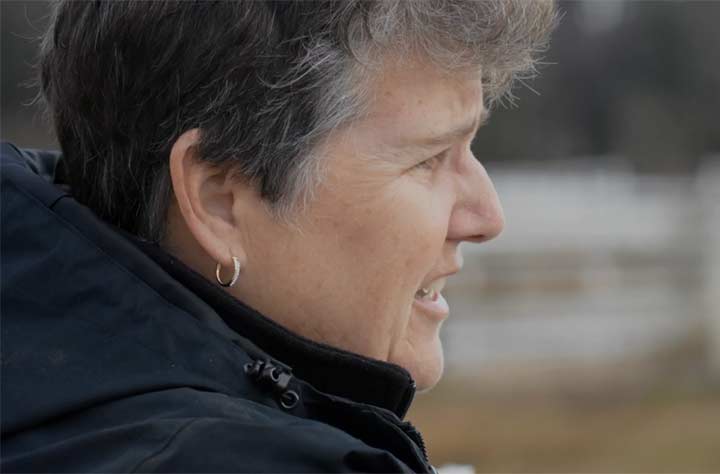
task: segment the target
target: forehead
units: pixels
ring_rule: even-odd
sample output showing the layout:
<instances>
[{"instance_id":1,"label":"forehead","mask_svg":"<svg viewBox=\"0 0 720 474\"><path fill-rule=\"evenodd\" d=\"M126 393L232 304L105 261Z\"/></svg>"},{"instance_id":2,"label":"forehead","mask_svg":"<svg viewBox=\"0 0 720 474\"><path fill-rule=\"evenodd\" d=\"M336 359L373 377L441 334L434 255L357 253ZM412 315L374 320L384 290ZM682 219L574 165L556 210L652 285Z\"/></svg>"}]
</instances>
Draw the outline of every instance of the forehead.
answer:
<instances>
[{"instance_id":1,"label":"forehead","mask_svg":"<svg viewBox=\"0 0 720 474\"><path fill-rule=\"evenodd\" d=\"M406 63L401 66L383 68L368 79L369 102L366 117L359 123L360 127L372 127L376 138L389 145L399 145L428 137L439 135L473 122L484 114L483 95L480 71L452 73L448 73L434 66L421 63Z\"/></svg>"}]
</instances>

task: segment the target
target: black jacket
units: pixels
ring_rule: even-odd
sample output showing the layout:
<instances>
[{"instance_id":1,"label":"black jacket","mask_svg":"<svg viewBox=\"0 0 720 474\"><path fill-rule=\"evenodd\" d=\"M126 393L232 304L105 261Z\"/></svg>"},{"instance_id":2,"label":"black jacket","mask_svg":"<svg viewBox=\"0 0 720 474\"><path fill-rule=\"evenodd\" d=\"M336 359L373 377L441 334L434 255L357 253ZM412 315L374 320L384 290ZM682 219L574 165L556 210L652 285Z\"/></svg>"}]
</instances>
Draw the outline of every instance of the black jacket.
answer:
<instances>
[{"instance_id":1,"label":"black jacket","mask_svg":"<svg viewBox=\"0 0 720 474\"><path fill-rule=\"evenodd\" d=\"M62 161L56 153L23 151L3 143L1 163L2 185L1 287L2 375L2 471L91 472L157 471L188 472L366 472L431 471L420 434L403 419L416 389L410 375L398 366L373 360L304 339L247 307L151 243L138 240L99 220L89 209L75 201L62 185Z\"/></svg>"}]
</instances>

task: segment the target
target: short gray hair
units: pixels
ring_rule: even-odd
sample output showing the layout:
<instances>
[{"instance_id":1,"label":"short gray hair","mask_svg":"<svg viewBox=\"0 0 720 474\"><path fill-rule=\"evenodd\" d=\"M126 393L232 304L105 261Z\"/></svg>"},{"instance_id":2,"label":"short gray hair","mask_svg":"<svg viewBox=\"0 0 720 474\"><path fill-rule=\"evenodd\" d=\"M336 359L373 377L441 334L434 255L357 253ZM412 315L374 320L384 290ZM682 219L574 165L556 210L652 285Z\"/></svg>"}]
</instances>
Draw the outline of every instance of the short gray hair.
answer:
<instances>
[{"instance_id":1,"label":"short gray hair","mask_svg":"<svg viewBox=\"0 0 720 474\"><path fill-rule=\"evenodd\" d=\"M325 136L361 116L365 104L362 79L390 53L407 53L429 60L446 70L481 69L488 106L509 95L514 79L530 75L557 19L553 0L346 0L327 2L179 1L73 2L58 2L41 50L40 81L46 105L53 118L74 196L105 220L145 239L162 240L171 193L167 156L173 144L185 130L200 128L199 157L252 181L276 216L288 216L310 198L322 176L323 162L314 152Z\"/></svg>"}]
</instances>

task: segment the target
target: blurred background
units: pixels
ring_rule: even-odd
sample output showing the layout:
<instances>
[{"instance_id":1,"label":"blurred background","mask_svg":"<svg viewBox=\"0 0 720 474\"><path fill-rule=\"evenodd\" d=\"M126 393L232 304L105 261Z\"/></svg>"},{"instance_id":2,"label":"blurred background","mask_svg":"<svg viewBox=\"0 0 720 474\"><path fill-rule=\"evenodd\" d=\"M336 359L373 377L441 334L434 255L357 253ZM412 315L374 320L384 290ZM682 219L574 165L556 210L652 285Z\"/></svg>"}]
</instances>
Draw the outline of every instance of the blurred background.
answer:
<instances>
[{"instance_id":1,"label":"blurred background","mask_svg":"<svg viewBox=\"0 0 720 474\"><path fill-rule=\"evenodd\" d=\"M508 222L503 236L485 245L464 247L465 269L450 281L445 292L453 311L443 329L447 375L434 391L419 395L409 417L425 435L434 464L463 463L480 472L720 472L720 25L720 1L669 2L597 0L559 3L564 18L543 61L540 78L516 87L517 105L497 109L475 143L475 153L486 165L502 199ZM47 6L44 2L2 2L1 138L29 147L55 147L52 133L30 104L37 90L22 85L32 76L38 38L45 25Z\"/></svg>"}]
</instances>

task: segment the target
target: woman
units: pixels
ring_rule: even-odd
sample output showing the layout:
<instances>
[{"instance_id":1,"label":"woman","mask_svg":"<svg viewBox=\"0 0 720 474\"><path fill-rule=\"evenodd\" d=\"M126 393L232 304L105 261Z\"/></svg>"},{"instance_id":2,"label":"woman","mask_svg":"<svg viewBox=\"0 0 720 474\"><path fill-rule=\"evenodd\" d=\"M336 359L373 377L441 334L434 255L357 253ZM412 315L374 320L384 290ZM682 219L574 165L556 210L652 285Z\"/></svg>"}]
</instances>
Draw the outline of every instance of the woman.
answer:
<instances>
[{"instance_id":1,"label":"woman","mask_svg":"<svg viewBox=\"0 0 720 474\"><path fill-rule=\"evenodd\" d=\"M63 154L28 152L3 144L3 469L7 471L227 471L242 472L432 471L420 434L403 418L417 389L427 390L439 381L443 367L439 330L449 311L441 292L447 278L462 268L459 243L492 240L503 228L502 211L490 180L469 146L487 114L486 106L503 96L515 75L529 71L555 20L552 3L518 0L444 2L81 2L58 3L41 54L41 83Z\"/></svg>"}]
</instances>

